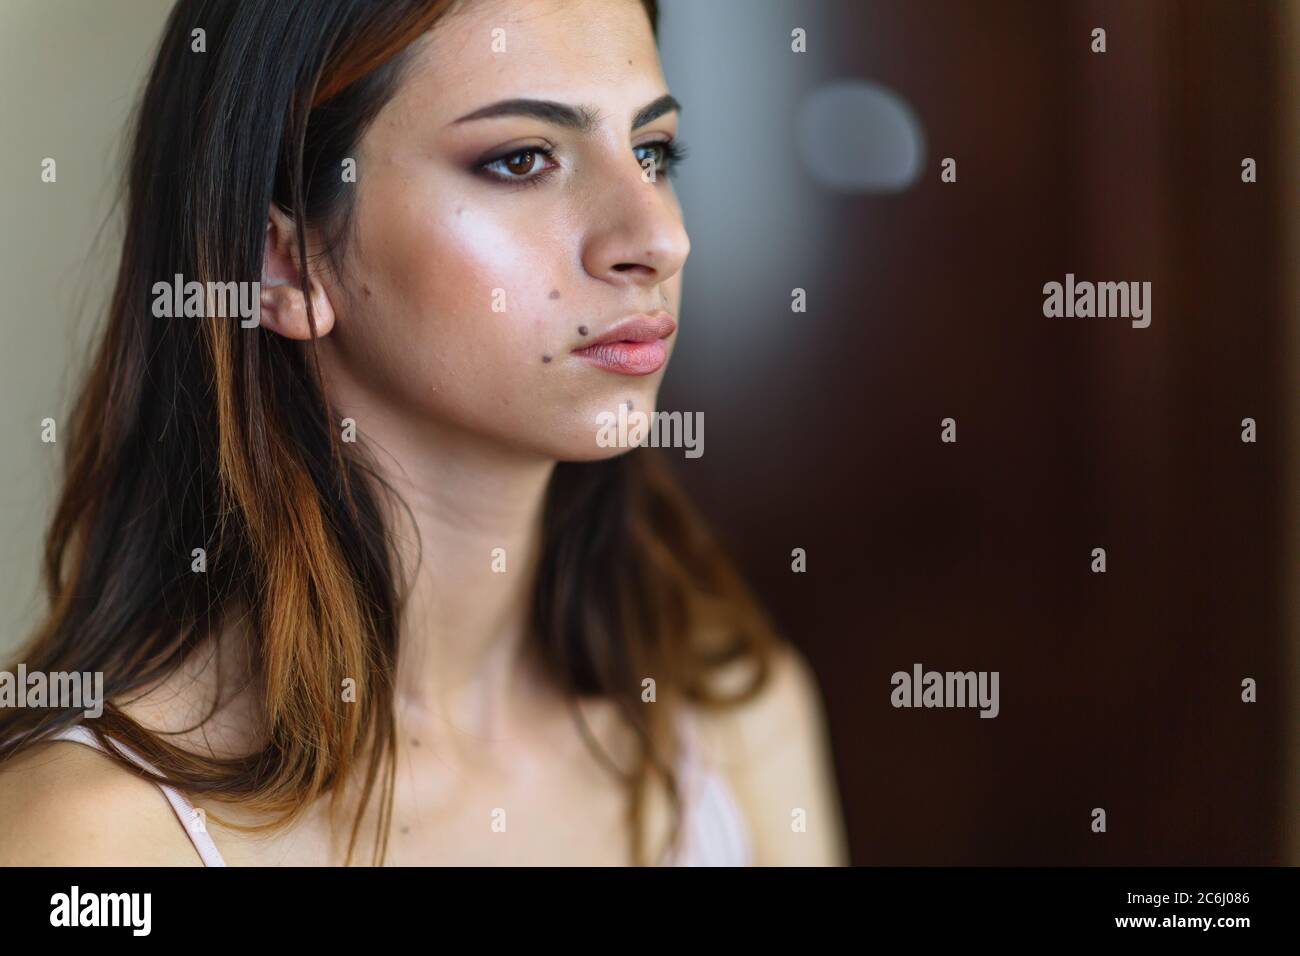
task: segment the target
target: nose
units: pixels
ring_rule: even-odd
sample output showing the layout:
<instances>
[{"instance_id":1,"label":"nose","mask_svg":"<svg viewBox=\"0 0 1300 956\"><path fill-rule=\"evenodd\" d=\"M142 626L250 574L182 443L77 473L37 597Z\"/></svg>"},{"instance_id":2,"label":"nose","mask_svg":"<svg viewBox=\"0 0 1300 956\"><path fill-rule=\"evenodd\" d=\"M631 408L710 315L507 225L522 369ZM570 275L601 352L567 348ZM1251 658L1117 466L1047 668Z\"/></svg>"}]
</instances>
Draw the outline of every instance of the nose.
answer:
<instances>
[{"instance_id":1,"label":"nose","mask_svg":"<svg viewBox=\"0 0 1300 956\"><path fill-rule=\"evenodd\" d=\"M654 181L645 181L642 168L628 149L621 162L611 158L600 169L602 183L592 195L591 214L582 249L583 267L593 278L618 286L641 286L652 289L671 278L681 270L690 251L690 243L673 188L661 172Z\"/></svg>"}]
</instances>

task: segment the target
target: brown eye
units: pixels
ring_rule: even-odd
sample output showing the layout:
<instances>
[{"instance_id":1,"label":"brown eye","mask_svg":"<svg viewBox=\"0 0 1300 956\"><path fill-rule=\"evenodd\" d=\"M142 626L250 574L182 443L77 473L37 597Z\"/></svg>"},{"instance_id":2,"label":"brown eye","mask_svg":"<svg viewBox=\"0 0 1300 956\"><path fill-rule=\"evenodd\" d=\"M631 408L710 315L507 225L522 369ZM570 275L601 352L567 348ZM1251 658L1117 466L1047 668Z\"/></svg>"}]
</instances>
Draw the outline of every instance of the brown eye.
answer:
<instances>
[{"instance_id":1,"label":"brown eye","mask_svg":"<svg viewBox=\"0 0 1300 956\"><path fill-rule=\"evenodd\" d=\"M521 176L525 175L532 171L536 155L533 150L525 150L505 159L505 167L511 174Z\"/></svg>"},{"instance_id":2,"label":"brown eye","mask_svg":"<svg viewBox=\"0 0 1300 956\"><path fill-rule=\"evenodd\" d=\"M479 168L495 179L514 184L535 182L548 173L554 166L548 167L545 161L551 158L550 151L540 147L527 147L482 163Z\"/></svg>"}]
</instances>

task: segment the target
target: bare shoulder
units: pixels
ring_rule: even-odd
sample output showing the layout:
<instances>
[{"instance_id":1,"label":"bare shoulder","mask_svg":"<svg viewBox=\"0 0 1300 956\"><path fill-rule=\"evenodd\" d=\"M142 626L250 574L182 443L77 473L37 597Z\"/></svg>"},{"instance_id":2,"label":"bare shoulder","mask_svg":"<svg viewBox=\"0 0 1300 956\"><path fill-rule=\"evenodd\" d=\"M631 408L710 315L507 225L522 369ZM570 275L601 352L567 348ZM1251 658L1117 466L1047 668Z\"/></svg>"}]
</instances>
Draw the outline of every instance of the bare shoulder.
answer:
<instances>
[{"instance_id":1,"label":"bare shoulder","mask_svg":"<svg viewBox=\"0 0 1300 956\"><path fill-rule=\"evenodd\" d=\"M0 866L190 866L202 864L182 826L159 789L90 747L74 742L54 741L35 745L0 766Z\"/></svg>"},{"instance_id":2,"label":"bare shoulder","mask_svg":"<svg viewBox=\"0 0 1300 956\"><path fill-rule=\"evenodd\" d=\"M767 683L755 697L724 710L696 710L697 723L705 750L731 786L745 814L754 841L755 862L760 865L844 865L847 861L847 848L822 693L813 669L799 650L783 643L773 658ZM748 666L740 663L717 677L721 691L728 692L747 684Z\"/></svg>"},{"instance_id":3,"label":"bare shoulder","mask_svg":"<svg viewBox=\"0 0 1300 956\"><path fill-rule=\"evenodd\" d=\"M196 866L202 863L186 831L161 790L103 753L74 741L52 741L35 745L0 766L0 865L57 865ZM171 744L209 757L245 753L256 744L260 729L257 688L249 676L247 643L241 632L231 629L218 641L203 645L162 681L113 704L151 732L168 734Z\"/></svg>"}]
</instances>

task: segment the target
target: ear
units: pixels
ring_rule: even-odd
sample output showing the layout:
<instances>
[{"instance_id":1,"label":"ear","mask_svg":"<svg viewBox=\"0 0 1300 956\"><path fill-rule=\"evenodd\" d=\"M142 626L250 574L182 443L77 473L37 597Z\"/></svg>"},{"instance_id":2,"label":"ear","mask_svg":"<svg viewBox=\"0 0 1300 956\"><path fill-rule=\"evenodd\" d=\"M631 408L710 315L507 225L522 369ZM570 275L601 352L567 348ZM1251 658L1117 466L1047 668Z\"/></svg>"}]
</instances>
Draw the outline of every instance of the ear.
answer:
<instances>
[{"instance_id":1,"label":"ear","mask_svg":"<svg viewBox=\"0 0 1300 956\"><path fill-rule=\"evenodd\" d=\"M273 203L268 216L260 296L260 324L274 332L289 339L306 341L312 338L297 260L297 242L293 221ZM324 286L316 276L309 276L308 287L318 337L328 334L333 327L335 313Z\"/></svg>"}]
</instances>

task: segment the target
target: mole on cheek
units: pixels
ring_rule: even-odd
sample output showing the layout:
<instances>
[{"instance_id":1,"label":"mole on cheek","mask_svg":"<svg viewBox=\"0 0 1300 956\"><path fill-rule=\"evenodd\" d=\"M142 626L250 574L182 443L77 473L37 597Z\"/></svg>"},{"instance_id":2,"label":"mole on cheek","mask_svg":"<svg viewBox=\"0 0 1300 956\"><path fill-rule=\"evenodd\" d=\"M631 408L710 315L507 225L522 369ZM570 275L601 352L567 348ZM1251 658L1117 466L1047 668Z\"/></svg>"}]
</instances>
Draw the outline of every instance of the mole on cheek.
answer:
<instances>
[{"instance_id":1,"label":"mole on cheek","mask_svg":"<svg viewBox=\"0 0 1300 956\"><path fill-rule=\"evenodd\" d=\"M561 295L558 289L550 291L549 298L553 300L558 299L562 296Z\"/></svg>"},{"instance_id":2,"label":"mole on cheek","mask_svg":"<svg viewBox=\"0 0 1300 956\"><path fill-rule=\"evenodd\" d=\"M578 327L578 333L582 336L586 336L588 333L588 328L585 324Z\"/></svg>"},{"instance_id":3,"label":"mole on cheek","mask_svg":"<svg viewBox=\"0 0 1300 956\"><path fill-rule=\"evenodd\" d=\"M545 363L550 363L552 360L552 356L549 354L544 354L542 357L542 361Z\"/></svg>"},{"instance_id":4,"label":"mole on cheek","mask_svg":"<svg viewBox=\"0 0 1300 956\"><path fill-rule=\"evenodd\" d=\"M372 294L370 289L369 289L368 285L363 284L363 291L366 296L370 296Z\"/></svg>"}]
</instances>

